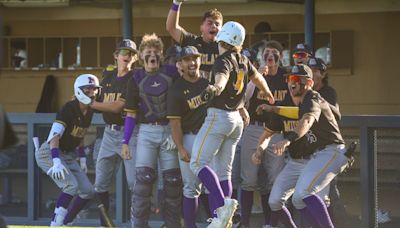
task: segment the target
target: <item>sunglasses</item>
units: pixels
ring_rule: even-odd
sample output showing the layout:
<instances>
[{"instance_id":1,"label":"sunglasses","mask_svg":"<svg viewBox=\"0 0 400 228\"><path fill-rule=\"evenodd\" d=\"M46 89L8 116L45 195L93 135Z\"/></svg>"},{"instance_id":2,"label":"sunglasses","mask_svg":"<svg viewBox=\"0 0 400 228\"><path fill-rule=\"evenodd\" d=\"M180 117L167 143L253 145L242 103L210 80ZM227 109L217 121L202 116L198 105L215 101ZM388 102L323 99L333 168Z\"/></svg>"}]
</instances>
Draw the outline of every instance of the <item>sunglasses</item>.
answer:
<instances>
[{"instance_id":1,"label":"sunglasses","mask_svg":"<svg viewBox=\"0 0 400 228\"><path fill-rule=\"evenodd\" d=\"M130 50L122 49L118 51L118 54L122 56L126 56L130 55L131 56L135 54L135 53Z\"/></svg>"},{"instance_id":2,"label":"sunglasses","mask_svg":"<svg viewBox=\"0 0 400 228\"><path fill-rule=\"evenodd\" d=\"M287 82L291 82L300 83L303 77L304 76L293 75L289 75L286 80Z\"/></svg>"},{"instance_id":3,"label":"sunglasses","mask_svg":"<svg viewBox=\"0 0 400 228\"><path fill-rule=\"evenodd\" d=\"M299 53L294 53L293 56L293 58L297 59L298 58L306 58L310 55L308 53L302 52L297 52Z\"/></svg>"}]
</instances>

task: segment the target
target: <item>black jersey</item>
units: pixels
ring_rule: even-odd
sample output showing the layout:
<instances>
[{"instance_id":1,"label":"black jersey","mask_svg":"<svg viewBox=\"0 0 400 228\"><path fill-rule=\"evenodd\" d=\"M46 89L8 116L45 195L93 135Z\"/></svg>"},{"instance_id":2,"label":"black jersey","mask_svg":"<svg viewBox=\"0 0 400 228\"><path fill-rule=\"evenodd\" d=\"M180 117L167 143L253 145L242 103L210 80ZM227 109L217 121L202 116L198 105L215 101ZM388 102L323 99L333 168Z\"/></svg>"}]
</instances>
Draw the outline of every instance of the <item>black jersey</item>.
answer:
<instances>
[{"instance_id":1,"label":"black jersey","mask_svg":"<svg viewBox=\"0 0 400 228\"><path fill-rule=\"evenodd\" d=\"M119 100L125 101L124 97L126 97L126 93L128 81L133 75L133 71L129 71L128 73L121 77L117 77L117 69L110 70L105 70L103 73L103 79L101 83L102 88L100 95L97 100L100 102L113 102ZM102 112L103 118L106 124L112 124L123 125L126 112L122 112L120 113Z\"/></svg>"},{"instance_id":2,"label":"black jersey","mask_svg":"<svg viewBox=\"0 0 400 228\"><path fill-rule=\"evenodd\" d=\"M177 68L173 65L162 65L158 71L150 74L143 69L136 69L133 76L129 81L126 97L122 96L122 98L126 100L125 110L129 112L138 112L138 122L141 123L160 122L167 123L166 115L167 107L167 92L169 88L178 75Z\"/></svg>"},{"instance_id":3,"label":"black jersey","mask_svg":"<svg viewBox=\"0 0 400 228\"><path fill-rule=\"evenodd\" d=\"M335 89L328 85L325 85L319 90L318 91L325 100L331 104L335 106L337 105L337 94L335 90Z\"/></svg>"},{"instance_id":4,"label":"black jersey","mask_svg":"<svg viewBox=\"0 0 400 228\"><path fill-rule=\"evenodd\" d=\"M197 132L201 127L207 114L206 102L203 102L200 95L209 84L208 80L202 78L195 82L190 82L181 77L176 80L168 92L167 118L181 118L181 123L182 129L184 134L192 132Z\"/></svg>"},{"instance_id":5,"label":"black jersey","mask_svg":"<svg viewBox=\"0 0 400 228\"><path fill-rule=\"evenodd\" d=\"M213 107L230 111L234 111L244 107L244 97L247 86L250 77L254 77L256 70L247 57L241 54L230 51L226 51L226 52L218 57L213 67L212 72L212 77L215 78L218 74L223 75L220 77L229 77L226 85L224 89L220 95L215 97L211 102L211 107Z\"/></svg>"},{"instance_id":6,"label":"black jersey","mask_svg":"<svg viewBox=\"0 0 400 228\"><path fill-rule=\"evenodd\" d=\"M266 128L270 130L276 132L282 132L285 137L289 132L296 130L295 129L299 124L299 119L294 119L279 115L275 113L270 113L270 119L269 117ZM307 150L306 145L307 147L306 140L307 140L305 136L290 144L288 148L289 153L292 158L297 159L304 158L308 156L313 152ZM286 99L280 104L283 106L295 106L289 94Z\"/></svg>"},{"instance_id":7,"label":"black jersey","mask_svg":"<svg viewBox=\"0 0 400 228\"><path fill-rule=\"evenodd\" d=\"M285 99L288 92L289 94L285 76L285 70L279 67L277 73L272 76L269 75L264 77L267 82L272 94L274 95L275 103L274 105L280 105ZM271 114L267 112L263 112L263 114L259 115L256 112L257 107L262 104L268 103L268 101L260 95L260 91L256 86L255 88L252 97L250 98L248 111L250 116L251 121L266 122L268 118Z\"/></svg>"},{"instance_id":8,"label":"black jersey","mask_svg":"<svg viewBox=\"0 0 400 228\"><path fill-rule=\"evenodd\" d=\"M336 143L337 144L344 144L344 141L340 132L339 127L334 115L328 102L317 92L312 90L308 91L299 107L299 118L305 115L312 115L315 119L315 121L308 133L306 135L309 147L313 152L317 149L321 149L330 144Z\"/></svg>"},{"instance_id":9,"label":"black jersey","mask_svg":"<svg viewBox=\"0 0 400 228\"><path fill-rule=\"evenodd\" d=\"M180 42L181 46L192 46L196 47L201 55L201 63L200 67L201 77L208 79L212 84L214 83L213 79L211 76L211 71L214 63L219 54L219 51L217 42L212 42L208 43L204 41L202 37L187 32L183 32L182 35L181 40Z\"/></svg>"},{"instance_id":10,"label":"black jersey","mask_svg":"<svg viewBox=\"0 0 400 228\"><path fill-rule=\"evenodd\" d=\"M61 151L74 151L77 146L79 145L92 121L93 114L93 110L89 108L87 111L86 115L83 115L80 109L78 100L74 98L74 100L67 102L61 109L57 114L55 122L61 123L65 129L63 134L59 142L59 147Z\"/></svg>"}]
</instances>

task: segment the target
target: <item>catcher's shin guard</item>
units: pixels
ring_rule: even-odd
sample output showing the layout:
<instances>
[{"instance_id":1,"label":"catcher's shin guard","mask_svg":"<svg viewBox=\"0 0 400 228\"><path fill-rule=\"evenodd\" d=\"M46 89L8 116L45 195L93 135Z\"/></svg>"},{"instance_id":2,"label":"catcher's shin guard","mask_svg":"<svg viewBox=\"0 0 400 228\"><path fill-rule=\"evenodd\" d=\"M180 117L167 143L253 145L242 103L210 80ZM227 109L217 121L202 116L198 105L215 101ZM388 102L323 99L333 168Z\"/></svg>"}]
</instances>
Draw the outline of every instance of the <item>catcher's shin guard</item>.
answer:
<instances>
[{"instance_id":1,"label":"catcher's shin guard","mask_svg":"<svg viewBox=\"0 0 400 228\"><path fill-rule=\"evenodd\" d=\"M133 190L132 194L131 211L131 219L132 227L147 227L149 216L150 216L151 202L152 186L156 179L156 171L149 167L137 167L136 170L136 183Z\"/></svg>"},{"instance_id":2,"label":"catcher's shin guard","mask_svg":"<svg viewBox=\"0 0 400 228\"><path fill-rule=\"evenodd\" d=\"M164 188L164 192L165 198L164 196L163 211L163 217L167 227L172 227L177 228L182 227L181 220L181 211L182 191L183 187L180 169L176 168L177 169L170 169L163 172Z\"/></svg>"}]
</instances>

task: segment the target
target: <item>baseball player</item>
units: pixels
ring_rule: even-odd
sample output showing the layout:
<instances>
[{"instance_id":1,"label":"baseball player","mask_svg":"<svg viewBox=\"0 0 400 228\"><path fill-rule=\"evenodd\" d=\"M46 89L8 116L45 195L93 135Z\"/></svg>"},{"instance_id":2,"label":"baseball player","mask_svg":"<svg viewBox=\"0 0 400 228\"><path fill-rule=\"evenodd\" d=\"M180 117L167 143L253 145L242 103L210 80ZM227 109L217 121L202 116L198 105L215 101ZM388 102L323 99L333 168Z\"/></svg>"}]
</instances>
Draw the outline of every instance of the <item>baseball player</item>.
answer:
<instances>
[{"instance_id":1,"label":"baseball player","mask_svg":"<svg viewBox=\"0 0 400 228\"><path fill-rule=\"evenodd\" d=\"M166 29L174 40L175 41L182 46L188 46L190 45L196 47L201 54L201 62L200 71L201 77L208 79L212 84L214 80L211 76L211 70L214 63L219 54L218 45L216 41L216 35L221 28L223 23L223 15L216 9L211 9L204 13L200 27L201 36L200 36L187 32L179 23L180 8L184 0L173 0L173 3L169 11L166 23ZM200 198L205 207L204 208L213 207L214 201L208 198L206 194L201 194ZM209 218L217 215L211 211L206 211Z\"/></svg>"},{"instance_id":2,"label":"baseball player","mask_svg":"<svg viewBox=\"0 0 400 228\"><path fill-rule=\"evenodd\" d=\"M333 227L325 204L321 198L321 192L329 188L329 182L347 166L348 158L344 155L345 151L344 141L341 135L337 122L328 102L323 99L320 94L312 90L313 83L312 78L312 71L308 66L301 64L293 67L291 73L288 77L288 85L292 100L295 105L299 107L299 119L297 123L288 121L282 124L286 132L284 140L277 142L274 146L274 152L281 155L288 146L290 152L292 147L304 144L304 148L300 150L302 158L307 160L305 163L300 165L290 161L279 175L274 184L269 201L272 210L277 212L270 217L279 217L282 221L288 213L284 209L283 204L289 194L293 193L293 204L313 227ZM254 158L259 159L260 152L258 150ZM296 165L301 166L301 173L296 169ZM293 183L295 178L298 178L294 186ZM267 134L268 130L265 130L263 137ZM281 195L274 195L280 191ZM272 226L276 225L271 221Z\"/></svg>"},{"instance_id":3,"label":"baseball player","mask_svg":"<svg viewBox=\"0 0 400 228\"><path fill-rule=\"evenodd\" d=\"M177 56L178 60L177 65L182 72L182 77L177 79L171 88L168 92L168 98L167 117L170 121L171 133L179 153L180 160L179 161L184 187L183 188L183 211L185 228L196 228L196 216L198 205L198 198L201 191L200 182L190 169L189 164L192 152L192 147L196 136L205 118L207 111L207 101L202 99L201 95L203 91L209 84L208 80L200 77L200 54L196 48L192 46L182 47Z\"/></svg>"},{"instance_id":4,"label":"baseball player","mask_svg":"<svg viewBox=\"0 0 400 228\"><path fill-rule=\"evenodd\" d=\"M312 58L313 52L310 46L304 43L300 43L298 44L297 44L295 49L293 55L292 54L293 60L295 65L302 64L307 64L308 61L311 56Z\"/></svg>"},{"instance_id":5,"label":"baseball player","mask_svg":"<svg viewBox=\"0 0 400 228\"><path fill-rule=\"evenodd\" d=\"M173 141L170 134L170 130L166 116L167 98L167 92L176 76L179 75L175 66L169 65L161 65L163 45L161 39L154 34L150 35L147 34L143 36L139 49L139 59L143 64L144 68L135 70L134 75L129 82L126 97L126 108L127 114L124 125L124 133L122 149L121 153L128 157L131 155L128 145L135 126L137 121L139 129L137 141L136 160L136 182L133 189L131 209L132 214L131 217L132 227L147 227L150 210L150 201L152 189L157 176L156 166L159 160L159 167L162 171L164 188L164 219L167 227L180 227L180 217L181 201L182 183L178 160L178 155L174 147Z\"/></svg>"},{"instance_id":6,"label":"baseball player","mask_svg":"<svg viewBox=\"0 0 400 228\"><path fill-rule=\"evenodd\" d=\"M47 141L41 145L40 149L35 152L35 156L37 164L43 171L49 175L61 190L61 193L57 201L52 220L50 226L60 226L72 222L76 215L92 197L94 192L93 187L86 174L87 170L86 159L83 147L83 139L87 129L90 126L93 114L93 110L88 106L93 100L97 94L100 87L99 82L96 76L89 74L84 74L77 77L74 84L74 89L75 99L66 103L57 114L56 119L51 128ZM76 160L75 149L79 157L79 164ZM72 205L69 204L75 195Z\"/></svg>"},{"instance_id":7,"label":"baseball player","mask_svg":"<svg viewBox=\"0 0 400 228\"><path fill-rule=\"evenodd\" d=\"M263 186L259 186L258 174L260 166L254 165L251 159L251 155L256 151L259 138L263 132L267 122L269 113L263 112L261 115L255 111L259 105L266 103L265 98L260 93L261 91L250 82L246 92L246 98L248 98L250 121L249 126L245 128L242 138L242 147L240 159L241 175L242 182L241 185L241 223L242 227L249 227L249 224L253 201L253 195L254 191L260 191L261 195L261 204L262 202L265 218L265 225L269 225L269 220L270 210L268 204L269 193L272 187L273 182L285 164L284 156L276 156L272 151L272 144L284 138L281 133L275 133L270 140L270 145L264 155L262 166L265 170L267 177L267 183ZM283 102L288 92L288 88L286 82L285 71L280 65L283 47L279 42L272 40L266 43L263 52L263 62L267 65L259 67L259 72L262 74L273 94L276 104Z\"/></svg>"},{"instance_id":8,"label":"baseball player","mask_svg":"<svg viewBox=\"0 0 400 228\"><path fill-rule=\"evenodd\" d=\"M133 71L132 67L137 58L136 44L132 40L124 39L118 45L114 53L114 58L117 66L107 67L103 72L103 79L101 83L102 89L97 100L90 104L91 108L95 109L103 113L103 118L106 124L96 164L96 175L94 187L100 201L107 212L109 208L109 192L112 180L119 167L122 160L125 168L126 177L128 185L130 191L132 191L135 181L135 162L134 158L136 147L136 138L131 139L129 145L132 152L132 159L122 158L121 151L123 135L124 114L123 109L125 105L125 101L122 97L126 92L128 81L133 75ZM105 221L101 220L101 225L106 226Z\"/></svg>"},{"instance_id":9,"label":"baseball player","mask_svg":"<svg viewBox=\"0 0 400 228\"><path fill-rule=\"evenodd\" d=\"M210 196L215 203L217 217L213 219L209 227L226 227L230 225L232 216L238 204L236 200L229 198L232 192L231 179L231 172L233 157L236 145L240 138L243 128L243 121L239 112L244 106L244 96L249 78L265 93L265 97L273 103L273 97L265 81L246 57L240 54L241 47L245 38L245 30L241 24L231 21L223 25L216 38L220 52L212 70L213 77L215 78L215 84L209 85L203 93L203 97L209 96L210 102L207 112L206 119L197 135L193 146L193 150L190 164L190 168L210 192ZM218 166L214 169L208 166L214 157ZM226 179L226 181L219 182L222 179Z\"/></svg>"},{"instance_id":10,"label":"baseball player","mask_svg":"<svg viewBox=\"0 0 400 228\"><path fill-rule=\"evenodd\" d=\"M166 29L175 41L182 46L189 46L187 45L195 46L202 55L201 58L201 64L200 68L201 76L213 82L210 73L213 65L217 57L219 52L217 43L215 39L218 32L221 28L223 23L223 17L220 11L216 9L212 9L204 13L201 26L200 27L201 35L199 36L193 34L188 32L183 28L179 25L179 21L180 7L184 0L173 0L173 3L169 11L166 23Z\"/></svg>"}]
</instances>

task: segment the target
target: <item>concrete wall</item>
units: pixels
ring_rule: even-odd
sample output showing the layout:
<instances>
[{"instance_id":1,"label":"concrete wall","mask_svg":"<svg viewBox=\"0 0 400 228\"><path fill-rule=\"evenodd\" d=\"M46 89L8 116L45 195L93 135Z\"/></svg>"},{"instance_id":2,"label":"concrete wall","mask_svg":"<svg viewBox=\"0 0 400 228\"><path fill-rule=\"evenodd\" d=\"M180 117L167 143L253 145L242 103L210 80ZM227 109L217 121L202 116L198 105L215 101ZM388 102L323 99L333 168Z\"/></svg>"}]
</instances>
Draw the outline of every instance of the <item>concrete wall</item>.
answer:
<instances>
[{"instance_id":1,"label":"concrete wall","mask_svg":"<svg viewBox=\"0 0 400 228\"><path fill-rule=\"evenodd\" d=\"M343 114L398 114L400 110L400 101L396 95L396 90L399 74L396 69L397 57L400 51L400 31L397 26L400 19L400 13L397 3L391 12L389 1L376 1L383 3L375 7L385 12L373 12L373 5L360 12L351 13L342 5L332 5L329 11L323 7L329 6L329 1L319 1L316 8L316 31L350 30L354 33L353 49L354 57L351 72L340 69L330 69L330 84L337 89L341 109ZM28 9L1 8L0 12L4 15L4 24L10 27L12 36L116 36L122 34L121 25L121 12L116 9L106 9L78 8ZM72 88L73 78L83 72L92 73L99 75L102 70L98 69L86 71L69 71L65 70L47 71L16 71L12 69L0 70L0 102L10 112L33 112L39 100L45 76L51 73L57 77L58 104L63 104L72 94ZM221 5L215 5L226 15L224 20L235 20L241 22L251 34L255 25L261 21L268 21L275 32L303 32L303 24L302 5L283 4L261 5L257 3L237 6ZM155 32L161 35L167 35L165 28L165 18L168 12L169 4L162 4L154 8L144 4L141 11L134 10L133 32L136 37L147 33ZM211 7L202 5L188 4L182 11L181 25L193 33L197 33L202 12ZM280 6L286 11L280 13L272 12L271 8ZM261 12L264 6L269 15L261 16Z\"/></svg>"}]
</instances>

